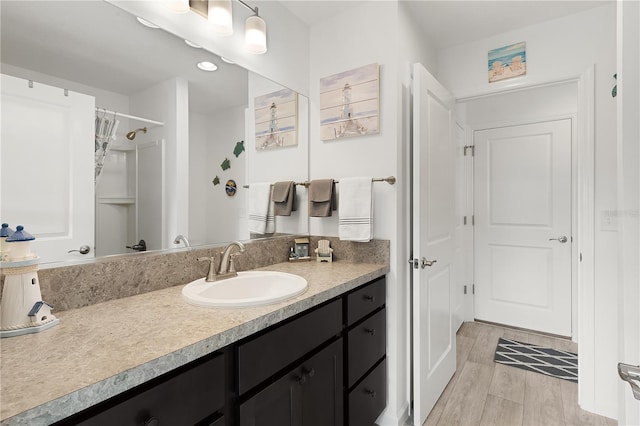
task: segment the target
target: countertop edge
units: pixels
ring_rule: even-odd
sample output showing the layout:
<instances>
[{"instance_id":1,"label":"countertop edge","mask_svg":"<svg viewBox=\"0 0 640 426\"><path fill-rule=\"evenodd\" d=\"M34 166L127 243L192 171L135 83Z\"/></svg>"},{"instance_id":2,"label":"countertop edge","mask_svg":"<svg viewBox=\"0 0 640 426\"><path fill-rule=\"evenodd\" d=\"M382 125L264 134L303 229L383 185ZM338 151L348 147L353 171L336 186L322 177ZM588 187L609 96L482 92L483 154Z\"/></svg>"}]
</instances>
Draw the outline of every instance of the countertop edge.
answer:
<instances>
[{"instance_id":1,"label":"countertop edge","mask_svg":"<svg viewBox=\"0 0 640 426\"><path fill-rule=\"evenodd\" d=\"M251 335L347 292L386 274L391 270L389 264L381 264L379 268L318 293L289 304L277 310L256 318L150 361L90 385L84 387L65 395L2 420L0 425L49 425L109 399L157 377L167 373Z\"/></svg>"}]
</instances>

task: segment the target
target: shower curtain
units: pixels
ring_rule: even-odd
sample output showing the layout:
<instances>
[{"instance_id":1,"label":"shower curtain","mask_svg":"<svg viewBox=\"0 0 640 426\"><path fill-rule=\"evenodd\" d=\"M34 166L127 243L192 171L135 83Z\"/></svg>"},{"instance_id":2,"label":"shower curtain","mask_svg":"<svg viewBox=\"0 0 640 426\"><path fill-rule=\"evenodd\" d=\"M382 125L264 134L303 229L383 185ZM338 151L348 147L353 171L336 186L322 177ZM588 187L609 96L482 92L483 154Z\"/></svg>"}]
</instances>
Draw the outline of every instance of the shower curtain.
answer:
<instances>
[{"instance_id":1,"label":"shower curtain","mask_svg":"<svg viewBox=\"0 0 640 426\"><path fill-rule=\"evenodd\" d=\"M106 117L107 112L104 110L96 109L95 126L95 175L94 180L96 185L101 172L104 162L112 141L116 139L116 133L119 123L116 117L116 113L113 113L113 118Z\"/></svg>"}]
</instances>

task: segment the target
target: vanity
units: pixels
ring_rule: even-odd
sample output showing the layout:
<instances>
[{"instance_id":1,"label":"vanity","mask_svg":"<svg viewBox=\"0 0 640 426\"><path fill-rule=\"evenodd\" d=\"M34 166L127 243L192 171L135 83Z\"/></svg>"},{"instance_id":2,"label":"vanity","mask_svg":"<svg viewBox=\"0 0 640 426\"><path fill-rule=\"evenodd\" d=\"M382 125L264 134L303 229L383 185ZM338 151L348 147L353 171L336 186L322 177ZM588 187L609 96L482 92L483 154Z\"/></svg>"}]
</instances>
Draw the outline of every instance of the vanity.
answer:
<instances>
[{"instance_id":1,"label":"vanity","mask_svg":"<svg viewBox=\"0 0 640 426\"><path fill-rule=\"evenodd\" d=\"M297 274L308 280L309 288L304 294L278 304L234 309L214 309L188 305L181 297L181 285L59 313L61 325L49 332L3 340L2 348L2 424L167 425L193 424L204 425L263 425L284 424L317 425L370 425L386 406L386 336L385 275L389 269L388 264L351 263L288 263L279 263L258 269Z\"/></svg>"}]
</instances>

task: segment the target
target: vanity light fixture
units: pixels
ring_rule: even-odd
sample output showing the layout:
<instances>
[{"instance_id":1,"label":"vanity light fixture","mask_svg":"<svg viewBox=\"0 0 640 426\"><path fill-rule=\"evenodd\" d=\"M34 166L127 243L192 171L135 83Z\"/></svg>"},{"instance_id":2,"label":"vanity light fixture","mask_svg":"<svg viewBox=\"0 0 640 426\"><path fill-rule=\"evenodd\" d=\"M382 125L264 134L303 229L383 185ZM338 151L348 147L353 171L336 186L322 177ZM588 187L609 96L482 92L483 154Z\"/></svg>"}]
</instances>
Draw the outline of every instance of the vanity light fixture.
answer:
<instances>
[{"instance_id":1,"label":"vanity light fixture","mask_svg":"<svg viewBox=\"0 0 640 426\"><path fill-rule=\"evenodd\" d=\"M215 71L219 68L215 64L209 61L202 61L198 63L197 62L197 67L202 70L205 71L212 72L210 71Z\"/></svg>"},{"instance_id":2,"label":"vanity light fixture","mask_svg":"<svg viewBox=\"0 0 640 426\"><path fill-rule=\"evenodd\" d=\"M137 21L143 25L149 28L156 29L160 28L160 27L152 23L151 22L140 17L136 17Z\"/></svg>"},{"instance_id":3,"label":"vanity light fixture","mask_svg":"<svg viewBox=\"0 0 640 426\"><path fill-rule=\"evenodd\" d=\"M222 36L229 36L233 34L232 2L231 0L209 0L208 5L208 20L212 25L214 34Z\"/></svg>"},{"instance_id":4,"label":"vanity light fixture","mask_svg":"<svg viewBox=\"0 0 640 426\"><path fill-rule=\"evenodd\" d=\"M187 14L190 10L189 0L165 0L165 6L172 12L178 14Z\"/></svg>"},{"instance_id":5,"label":"vanity light fixture","mask_svg":"<svg viewBox=\"0 0 640 426\"><path fill-rule=\"evenodd\" d=\"M232 0L190 0L191 9L209 20L213 27L214 34L227 36L233 34ZM259 15L258 7L253 7L242 0L235 0L254 13L245 21L245 36L244 47L248 52L256 54L264 54L267 50L266 22Z\"/></svg>"},{"instance_id":6,"label":"vanity light fixture","mask_svg":"<svg viewBox=\"0 0 640 426\"><path fill-rule=\"evenodd\" d=\"M266 36L266 23L258 14L258 9L256 6L254 11L250 6L246 6L256 14L247 18L245 25L245 40L244 47L248 52L256 54L262 54L267 51ZM240 0L238 0L243 4L245 3Z\"/></svg>"}]
</instances>

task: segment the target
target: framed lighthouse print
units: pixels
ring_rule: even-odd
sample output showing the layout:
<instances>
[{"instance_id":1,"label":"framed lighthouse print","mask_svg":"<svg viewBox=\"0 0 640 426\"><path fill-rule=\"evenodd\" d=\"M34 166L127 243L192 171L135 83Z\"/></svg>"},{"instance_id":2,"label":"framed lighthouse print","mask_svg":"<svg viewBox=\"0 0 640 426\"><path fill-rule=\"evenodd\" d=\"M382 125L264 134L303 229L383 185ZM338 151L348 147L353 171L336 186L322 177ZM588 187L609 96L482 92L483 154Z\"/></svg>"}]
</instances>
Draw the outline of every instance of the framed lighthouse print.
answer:
<instances>
[{"instance_id":1,"label":"framed lighthouse print","mask_svg":"<svg viewBox=\"0 0 640 426\"><path fill-rule=\"evenodd\" d=\"M255 137L257 150L266 150L270 149L294 146L298 146L298 111L297 92L290 89L283 89L265 95L259 96L254 99L255 118Z\"/></svg>"},{"instance_id":2,"label":"framed lighthouse print","mask_svg":"<svg viewBox=\"0 0 640 426\"><path fill-rule=\"evenodd\" d=\"M326 77L320 80L320 113L321 139L325 141L343 138L362 136L379 133L379 66L376 62L365 66Z\"/></svg>"}]
</instances>

